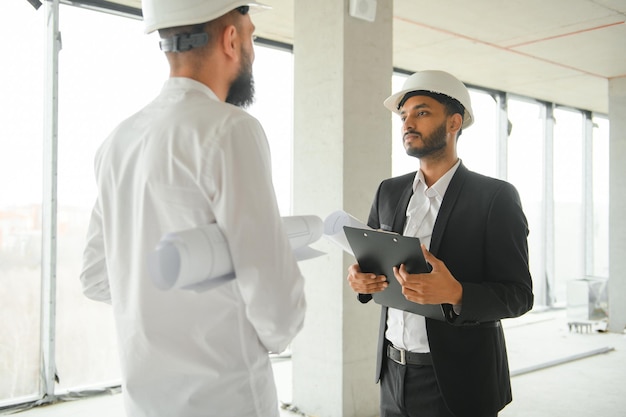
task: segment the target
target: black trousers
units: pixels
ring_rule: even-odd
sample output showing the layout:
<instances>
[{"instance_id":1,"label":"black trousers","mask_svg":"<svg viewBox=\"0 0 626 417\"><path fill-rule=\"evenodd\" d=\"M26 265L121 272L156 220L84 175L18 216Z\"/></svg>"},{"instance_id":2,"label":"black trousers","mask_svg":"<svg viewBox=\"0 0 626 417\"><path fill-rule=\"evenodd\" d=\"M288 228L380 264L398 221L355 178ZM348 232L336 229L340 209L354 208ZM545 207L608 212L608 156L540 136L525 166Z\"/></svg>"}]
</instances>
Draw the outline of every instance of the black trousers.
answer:
<instances>
[{"instance_id":1,"label":"black trousers","mask_svg":"<svg viewBox=\"0 0 626 417\"><path fill-rule=\"evenodd\" d=\"M424 366L416 365L401 365L388 358L384 358L380 386L381 397L380 402L380 417L455 417L448 409L441 395L435 375L433 367L428 365ZM492 416L475 416L478 417L497 417L497 413Z\"/></svg>"}]
</instances>

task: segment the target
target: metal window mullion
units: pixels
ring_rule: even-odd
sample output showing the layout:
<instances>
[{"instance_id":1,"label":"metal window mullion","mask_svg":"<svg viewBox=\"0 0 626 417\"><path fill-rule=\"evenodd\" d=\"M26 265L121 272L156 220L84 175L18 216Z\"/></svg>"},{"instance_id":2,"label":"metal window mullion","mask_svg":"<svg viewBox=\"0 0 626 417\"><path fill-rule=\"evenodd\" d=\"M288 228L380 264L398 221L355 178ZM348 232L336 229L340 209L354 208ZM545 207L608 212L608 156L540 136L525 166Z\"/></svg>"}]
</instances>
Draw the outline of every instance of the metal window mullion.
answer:
<instances>
[{"instance_id":1,"label":"metal window mullion","mask_svg":"<svg viewBox=\"0 0 626 417\"><path fill-rule=\"evenodd\" d=\"M508 152L509 130L509 125L507 99L507 95L503 92L498 92L495 97L497 112L496 118L498 126L496 147L497 155L496 154L497 162L496 170L498 178L506 180L508 177Z\"/></svg>"},{"instance_id":2,"label":"metal window mullion","mask_svg":"<svg viewBox=\"0 0 626 417\"><path fill-rule=\"evenodd\" d=\"M586 275L590 276L594 275L594 228L593 183L593 122L591 112L583 112L583 180L583 215L584 223L583 227L584 261L584 270Z\"/></svg>"},{"instance_id":3,"label":"metal window mullion","mask_svg":"<svg viewBox=\"0 0 626 417\"><path fill-rule=\"evenodd\" d=\"M543 117L544 127L544 160L543 164L544 178L542 226L542 239L544 243L543 260L543 264L545 268L545 280L542 285L545 289L544 298L547 307L554 307L555 299L555 287L556 283L555 274L555 252L554 243L555 239L554 212L554 126L555 122L554 115L554 105L551 103L543 103L543 109L544 113Z\"/></svg>"},{"instance_id":4,"label":"metal window mullion","mask_svg":"<svg viewBox=\"0 0 626 417\"><path fill-rule=\"evenodd\" d=\"M59 0L47 0L45 4L46 22L46 38L44 98L43 169L42 235L41 296L41 382L40 391L43 398L49 401L54 398L56 365L55 361L56 311L56 273L57 251L57 173L58 115L58 76L59 52L61 48L61 42L59 28Z\"/></svg>"}]
</instances>

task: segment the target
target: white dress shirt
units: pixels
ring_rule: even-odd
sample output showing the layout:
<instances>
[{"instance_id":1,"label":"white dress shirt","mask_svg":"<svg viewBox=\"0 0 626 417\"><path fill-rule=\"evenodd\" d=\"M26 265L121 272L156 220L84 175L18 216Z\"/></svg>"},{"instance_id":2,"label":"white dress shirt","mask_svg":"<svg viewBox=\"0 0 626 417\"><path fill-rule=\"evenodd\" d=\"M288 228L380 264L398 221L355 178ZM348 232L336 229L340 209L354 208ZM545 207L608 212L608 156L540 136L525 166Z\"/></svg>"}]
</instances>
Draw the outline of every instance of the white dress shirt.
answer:
<instances>
[{"instance_id":1,"label":"white dress shirt","mask_svg":"<svg viewBox=\"0 0 626 417\"><path fill-rule=\"evenodd\" d=\"M275 386L268 352L283 351L302 326L305 313L304 282L283 229L272 184L269 148L264 132L258 121L240 108L221 102L208 87L190 79L173 77L166 82L159 96L139 112L120 124L98 150L95 165L98 193L89 228L81 278L85 295L90 298L111 303L117 326L125 402L128 417L263 417L279 415ZM161 291L155 287L147 273L146 258L164 234L216 222L227 239L237 279L202 293L186 290Z\"/></svg>"},{"instance_id":2,"label":"white dress shirt","mask_svg":"<svg viewBox=\"0 0 626 417\"><path fill-rule=\"evenodd\" d=\"M413 194L408 204L406 214L407 218L403 235L407 236L418 237L425 246L429 248L434 225L444 196L449 184L461 161L459 159L455 165L435 183L431 187L427 187L421 169L416 173L413 185ZM387 315L387 328L385 336L395 347L410 351L423 353L430 352L426 330L425 317L393 308L389 308ZM392 280L396 277L387 277Z\"/></svg>"}]
</instances>

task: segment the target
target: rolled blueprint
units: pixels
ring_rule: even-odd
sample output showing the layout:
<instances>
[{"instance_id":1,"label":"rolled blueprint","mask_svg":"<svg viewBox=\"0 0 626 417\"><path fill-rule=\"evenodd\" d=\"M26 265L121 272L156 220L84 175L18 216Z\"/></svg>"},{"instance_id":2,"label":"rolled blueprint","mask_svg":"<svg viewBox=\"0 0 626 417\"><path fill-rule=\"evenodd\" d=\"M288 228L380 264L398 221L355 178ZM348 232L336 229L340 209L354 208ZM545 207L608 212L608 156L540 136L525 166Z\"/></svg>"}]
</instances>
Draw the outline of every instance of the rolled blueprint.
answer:
<instances>
[{"instance_id":1,"label":"rolled blueprint","mask_svg":"<svg viewBox=\"0 0 626 417\"><path fill-rule=\"evenodd\" d=\"M222 233L216 223L164 235L153 252L148 257L148 270L155 286L163 290L175 289L189 289L197 291L204 291L235 278L235 273L226 238ZM323 222L318 216L287 216L282 218L284 228L292 248L294 255L298 261L318 256L323 253L308 247L321 238L323 231Z\"/></svg>"},{"instance_id":2,"label":"rolled blueprint","mask_svg":"<svg viewBox=\"0 0 626 417\"><path fill-rule=\"evenodd\" d=\"M371 230L371 228L343 210L339 210L330 214L324 221L324 237L337 245L345 251L353 255L353 253L345 235L343 227L346 226Z\"/></svg>"}]
</instances>

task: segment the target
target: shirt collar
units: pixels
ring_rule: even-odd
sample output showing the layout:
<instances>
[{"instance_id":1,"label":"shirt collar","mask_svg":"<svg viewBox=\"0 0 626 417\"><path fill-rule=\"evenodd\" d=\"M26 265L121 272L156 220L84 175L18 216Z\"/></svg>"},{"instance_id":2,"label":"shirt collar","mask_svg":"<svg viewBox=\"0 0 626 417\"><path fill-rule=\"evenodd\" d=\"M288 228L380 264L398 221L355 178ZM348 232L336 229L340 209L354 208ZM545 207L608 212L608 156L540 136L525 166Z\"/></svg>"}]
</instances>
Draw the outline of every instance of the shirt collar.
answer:
<instances>
[{"instance_id":1,"label":"shirt collar","mask_svg":"<svg viewBox=\"0 0 626 417\"><path fill-rule=\"evenodd\" d=\"M422 171L418 169L413 184L413 189L414 193L421 192L428 197L436 197L443 198L453 176L460 165L461 159L459 158L455 164L434 184L429 189L426 185L425 179Z\"/></svg>"},{"instance_id":2,"label":"shirt collar","mask_svg":"<svg viewBox=\"0 0 626 417\"><path fill-rule=\"evenodd\" d=\"M182 77L172 77L167 79L163 87L163 90L180 89L191 90L195 90L201 92L205 94L210 98L219 101L219 99L213 91L206 85L190 78Z\"/></svg>"}]
</instances>

